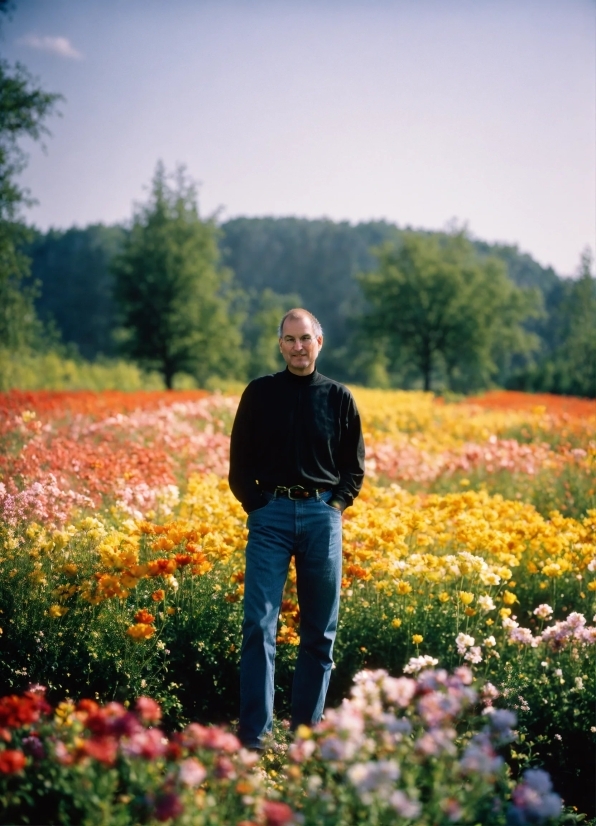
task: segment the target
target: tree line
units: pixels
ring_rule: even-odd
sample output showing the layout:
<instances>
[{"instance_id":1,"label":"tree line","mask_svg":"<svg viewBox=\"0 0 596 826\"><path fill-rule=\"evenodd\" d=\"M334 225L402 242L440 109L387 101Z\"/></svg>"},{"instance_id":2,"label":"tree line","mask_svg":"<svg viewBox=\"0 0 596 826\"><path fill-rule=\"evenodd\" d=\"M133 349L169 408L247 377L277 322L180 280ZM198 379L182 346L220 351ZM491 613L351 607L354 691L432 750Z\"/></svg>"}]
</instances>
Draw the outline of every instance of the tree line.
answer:
<instances>
[{"instance_id":1,"label":"tree line","mask_svg":"<svg viewBox=\"0 0 596 826\"><path fill-rule=\"evenodd\" d=\"M379 386L412 387L465 393L493 385L596 396L596 291L590 252L583 252L576 279L564 279L512 246L492 245L469 237L462 228L440 233L401 229L387 222L351 223L291 218L237 218L223 223L199 213L197 189L181 167L170 174L158 163L148 198L125 225L39 232L27 227L21 213L30 196L16 182L26 160L18 144L21 137L40 139L46 121L60 103L60 95L45 93L22 66L12 67L0 60L0 348L12 351L54 348L91 360L124 354L144 368L159 371L170 388L182 374L201 386L214 377L244 380L281 368L276 335L277 320L290 306L305 305L322 321L326 336L319 369L343 381Z\"/></svg>"}]
</instances>

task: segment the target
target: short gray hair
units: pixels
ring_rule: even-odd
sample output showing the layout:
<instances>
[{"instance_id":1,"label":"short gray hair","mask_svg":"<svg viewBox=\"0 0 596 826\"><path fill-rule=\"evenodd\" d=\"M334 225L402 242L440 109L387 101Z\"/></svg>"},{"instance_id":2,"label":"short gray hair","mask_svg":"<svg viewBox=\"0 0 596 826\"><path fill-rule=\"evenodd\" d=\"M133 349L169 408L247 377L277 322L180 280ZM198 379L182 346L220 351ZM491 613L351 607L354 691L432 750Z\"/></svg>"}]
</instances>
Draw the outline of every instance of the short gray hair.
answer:
<instances>
[{"instance_id":1,"label":"short gray hair","mask_svg":"<svg viewBox=\"0 0 596 826\"><path fill-rule=\"evenodd\" d=\"M310 319L313 329L313 331L316 337L323 336L323 330L322 326L316 317L306 309L300 308L293 308L286 312L279 323L278 330L278 338L281 339L283 335L283 328L287 319L297 319L305 316Z\"/></svg>"}]
</instances>

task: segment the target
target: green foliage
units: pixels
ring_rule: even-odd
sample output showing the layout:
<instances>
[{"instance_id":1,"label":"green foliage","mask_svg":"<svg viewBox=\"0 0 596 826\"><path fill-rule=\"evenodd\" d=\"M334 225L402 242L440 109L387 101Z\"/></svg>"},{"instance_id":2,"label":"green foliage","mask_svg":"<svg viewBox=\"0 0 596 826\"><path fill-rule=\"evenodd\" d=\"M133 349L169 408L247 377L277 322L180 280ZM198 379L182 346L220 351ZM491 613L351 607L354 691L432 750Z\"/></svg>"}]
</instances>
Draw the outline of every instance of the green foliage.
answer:
<instances>
[{"instance_id":1,"label":"green foliage","mask_svg":"<svg viewBox=\"0 0 596 826\"><path fill-rule=\"evenodd\" d=\"M15 388L26 390L109 390L113 389L129 391L144 389L163 389L163 380L157 372L144 372L132 363L114 359L101 359L92 363L84 360L77 356L68 356L59 350L52 349L46 352L39 352L29 349L16 349L0 348L0 391L5 391Z\"/></svg>"},{"instance_id":2,"label":"green foliage","mask_svg":"<svg viewBox=\"0 0 596 826\"><path fill-rule=\"evenodd\" d=\"M35 304L40 317L44 322L55 322L63 342L74 345L84 358L93 360L100 355L111 356L116 354L114 335L116 309L113 296L113 276L110 269L111 261L121 251L126 232L122 226L104 226L100 224L81 229L73 228L66 231L50 230L44 234L37 232L24 250L31 259L32 276L39 284L39 291Z\"/></svg>"},{"instance_id":3,"label":"green foliage","mask_svg":"<svg viewBox=\"0 0 596 826\"><path fill-rule=\"evenodd\" d=\"M557 307L553 314L553 323L556 345L553 351L547 355L532 369L514 375L509 383L511 387L524 389L549 391L592 398L596 398L596 282L592 273L593 260L590 250L586 249L582 254L577 279L567 281L560 293Z\"/></svg>"},{"instance_id":4,"label":"green foliage","mask_svg":"<svg viewBox=\"0 0 596 826\"><path fill-rule=\"evenodd\" d=\"M387 242L397 244L404 233L393 224L378 222L356 224L286 218L236 218L219 226L217 238L223 265L233 271L240 290L228 295L230 307L241 323L245 359L236 362L236 377L245 379L270 371L277 362L274 334L266 332L277 325L274 308L285 310L291 304L305 305L319 317L325 330L325 346L319 361L320 370L340 380L369 386L414 385L420 380L407 361L389 364L380 343L358 336L357 320L366 310L365 298L355 277L358 272L372 272L379 264L370 250ZM53 317L64 341L75 344L86 358L115 354L113 332L118 324L110 263L120 249L125 232L123 228L95 226L37 235L24 251L32 257L32 273L42 288L35 304L44 322ZM545 354L562 342L558 311L567 290L567 282L514 247L491 245L475 240L471 244L481 260L493 257L505 264L510 279L519 287L537 289L544 295L548 318L527 318L522 328L539 337ZM498 370L492 379L501 382L524 365L525 357L508 357L505 338L500 352L492 355ZM454 384L465 386L468 378L455 375ZM422 239L436 237L434 233L416 231ZM221 370L212 379L222 381Z\"/></svg>"},{"instance_id":5,"label":"green foliage","mask_svg":"<svg viewBox=\"0 0 596 826\"><path fill-rule=\"evenodd\" d=\"M434 380L443 375L449 389L459 391L486 386L495 375L506 372L512 354L528 354L536 344L533 337L523 330L521 322L539 311L538 293L518 289L507 277L504 266L495 258L479 259L471 243L461 233L436 237L408 233L403 236L399 246L386 245L378 250L379 271L362 275L359 279L370 308L363 321L364 331L371 340L381 342L393 369L398 369L404 362L414 364L422 377L425 390L429 390Z\"/></svg>"},{"instance_id":6,"label":"green foliage","mask_svg":"<svg viewBox=\"0 0 596 826\"><path fill-rule=\"evenodd\" d=\"M26 165L26 156L18 142L24 138L39 140L49 132L43 123L54 109L61 96L44 92L22 65L10 66L5 60L0 60L0 346L16 349L35 342L40 332L34 309L35 288L31 286L23 286L29 275L29 261L20 248L29 238L28 232L20 220L22 206L32 203L29 194L18 185L16 178Z\"/></svg>"},{"instance_id":7,"label":"green foliage","mask_svg":"<svg viewBox=\"0 0 596 826\"><path fill-rule=\"evenodd\" d=\"M243 369L238 320L228 316L230 275L218 267L217 231L213 220L204 221L199 217L195 187L186 177L183 169L179 167L172 185L161 162L156 169L148 202L137 210L122 250L114 261L115 294L120 306L122 329L121 349L146 368L160 370L169 389L173 386L174 376L181 372L190 373L201 385L211 375L238 375Z\"/></svg>"},{"instance_id":8,"label":"green foliage","mask_svg":"<svg viewBox=\"0 0 596 826\"><path fill-rule=\"evenodd\" d=\"M322 323L325 335L325 345L318 363L321 371L338 379L367 383L366 364L358 362L357 369L351 352L347 349L355 330L354 317L362 311L362 295L354 276L359 272L373 267L376 263L369 249L398 236L397 226L384 222L374 222L351 225L347 222L338 223L328 220L310 220L294 218L236 218L222 225L222 252L224 264L233 270L240 285L246 292L260 294L267 288L277 293L298 294L301 299L299 303L314 313Z\"/></svg>"}]
</instances>

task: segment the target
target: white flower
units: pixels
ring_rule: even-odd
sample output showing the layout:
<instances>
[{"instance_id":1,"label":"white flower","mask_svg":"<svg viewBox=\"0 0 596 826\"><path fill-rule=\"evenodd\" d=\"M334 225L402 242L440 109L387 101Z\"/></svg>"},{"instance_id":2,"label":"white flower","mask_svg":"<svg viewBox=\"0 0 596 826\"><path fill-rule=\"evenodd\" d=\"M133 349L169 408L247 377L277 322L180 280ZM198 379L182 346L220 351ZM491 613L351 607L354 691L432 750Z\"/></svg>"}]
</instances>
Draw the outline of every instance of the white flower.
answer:
<instances>
[{"instance_id":1,"label":"white flower","mask_svg":"<svg viewBox=\"0 0 596 826\"><path fill-rule=\"evenodd\" d=\"M496 646L496 641L495 637L491 635L491 636L488 637L484 639L483 643L485 647L492 648Z\"/></svg>"},{"instance_id":2,"label":"white flower","mask_svg":"<svg viewBox=\"0 0 596 826\"><path fill-rule=\"evenodd\" d=\"M464 659L472 663L472 664L476 664L482 661L482 657L481 650L480 646L474 646L464 655Z\"/></svg>"},{"instance_id":3,"label":"white flower","mask_svg":"<svg viewBox=\"0 0 596 826\"><path fill-rule=\"evenodd\" d=\"M541 619L549 619L553 613L553 609L547 604L541 604L533 611L534 615Z\"/></svg>"},{"instance_id":4,"label":"white flower","mask_svg":"<svg viewBox=\"0 0 596 826\"><path fill-rule=\"evenodd\" d=\"M425 668L432 667L438 664L439 660L427 655L422 655L422 656L410 658L409 662L404 668L404 673L416 673Z\"/></svg>"},{"instance_id":5,"label":"white flower","mask_svg":"<svg viewBox=\"0 0 596 826\"><path fill-rule=\"evenodd\" d=\"M483 595L478 598L477 603L482 610L486 612L490 611L495 609L495 603L489 595Z\"/></svg>"},{"instance_id":6,"label":"white flower","mask_svg":"<svg viewBox=\"0 0 596 826\"><path fill-rule=\"evenodd\" d=\"M475 639L468 635L460 632L457 636L455 641L457 646L458 653L461 655L465 654L466 650L474 645Z\"/></svg>"}]
</instances>

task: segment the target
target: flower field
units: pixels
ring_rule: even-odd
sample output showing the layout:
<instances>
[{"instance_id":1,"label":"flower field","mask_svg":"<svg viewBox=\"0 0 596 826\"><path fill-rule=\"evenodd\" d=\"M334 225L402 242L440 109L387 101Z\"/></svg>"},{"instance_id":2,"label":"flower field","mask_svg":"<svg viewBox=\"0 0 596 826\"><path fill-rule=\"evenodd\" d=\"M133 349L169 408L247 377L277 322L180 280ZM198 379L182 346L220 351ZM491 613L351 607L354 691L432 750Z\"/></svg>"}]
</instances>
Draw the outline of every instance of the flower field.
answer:
<instances>
[{"instance_id":1,"label":"flower field","mask_svg":"<svg viewBox=\"0 0 596 826\"><path fill-rule=\"evenodd\" d=\"M0 679L6 695L0 707L0 822L15 823L22 812L52 811L43 822L136 823L171 820L182 823L458 823L574 822L573 808L594 818L596 545L596 402L498 392L475 400L444 402L424 393L354 389L366 432L367 480L361 495L344 515L344 580L336 658L325 721L315 731L299 730L294 741L283 728L299 634L299 615L292 576L288 582L279 623L277 669L278 746L257 764L226 728L237 710L245 516L226 483L229 436L238 397L199 392L11 392L0 396ZM562 816L559 794L569 812Z\"/></svg>"}]
</instances>

